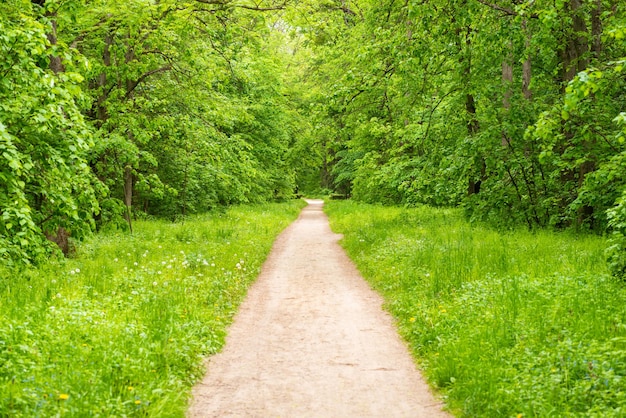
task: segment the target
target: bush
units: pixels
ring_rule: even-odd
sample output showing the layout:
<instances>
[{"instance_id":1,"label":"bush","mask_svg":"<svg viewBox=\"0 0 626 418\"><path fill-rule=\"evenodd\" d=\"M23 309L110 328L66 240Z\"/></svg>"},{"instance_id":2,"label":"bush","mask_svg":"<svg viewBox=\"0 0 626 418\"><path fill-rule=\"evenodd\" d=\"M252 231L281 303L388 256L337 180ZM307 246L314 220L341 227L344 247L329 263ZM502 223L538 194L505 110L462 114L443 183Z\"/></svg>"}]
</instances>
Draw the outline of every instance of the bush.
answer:
<instances>
[{"instance_id":1,"label":"bush","mask_svg":"<svg viewBox=\"0 0 626 418\"><path fill-rule=\"evenodd\" d=\"M624 191L621 197L617 199L615 207L607 211L607 215L609 222L609 226L612 230L612 236L610 240L610 245L607 250L607 259L610 271L614 276L626 279L626 191Z\"/></svg>"}]
</instances>

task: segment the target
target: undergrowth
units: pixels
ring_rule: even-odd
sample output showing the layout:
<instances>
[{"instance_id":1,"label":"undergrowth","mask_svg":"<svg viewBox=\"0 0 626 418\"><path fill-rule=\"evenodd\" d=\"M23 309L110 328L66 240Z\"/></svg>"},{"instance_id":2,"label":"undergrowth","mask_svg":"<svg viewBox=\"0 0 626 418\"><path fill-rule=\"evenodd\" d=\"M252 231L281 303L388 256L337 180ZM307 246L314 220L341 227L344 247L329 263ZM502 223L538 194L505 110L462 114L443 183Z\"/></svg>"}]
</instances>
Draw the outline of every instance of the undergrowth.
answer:
<instances>
[{"instance_id":1,"label":"undergrowth","mask_svg":"<svg viewBox=\"0 0 626 418\"><path fill-rule=\"evenodd\" d=\"M103 417L116 416L159 417L184 416L191 387L203 374L202 357L219 351L224 342L225 330L248 286L255 278L277 234L293 220L304 203L295 201L289 203L234 207L225 212L195 217L180 223L144 221L135 223L135 234L119 233L101 234L78 246L76 259L51 262L34 270L15 272L0 269L0 417Z\"/></svg>"},{"instance_id":2,"label":"undergrowth","mask_svg":"<svg viewBox=\"0 0 626 418\"><path fill-rule=\"evenodd\" d=\"M400 331L407 341L429 381L441 391L452 411L461 416L484 417L549 417L553 416L626 417L626 290L623 284L609 276L604 256L606 241L600 237L542 231L530 232L525 230L502 232L466 223L459 211L421 207L409 209L374 206L349 202L329 202L326 206L334 231L344 234L343 245L371 285L384 296L387 307L397 320Z\"/></svg>"}]
</instances>

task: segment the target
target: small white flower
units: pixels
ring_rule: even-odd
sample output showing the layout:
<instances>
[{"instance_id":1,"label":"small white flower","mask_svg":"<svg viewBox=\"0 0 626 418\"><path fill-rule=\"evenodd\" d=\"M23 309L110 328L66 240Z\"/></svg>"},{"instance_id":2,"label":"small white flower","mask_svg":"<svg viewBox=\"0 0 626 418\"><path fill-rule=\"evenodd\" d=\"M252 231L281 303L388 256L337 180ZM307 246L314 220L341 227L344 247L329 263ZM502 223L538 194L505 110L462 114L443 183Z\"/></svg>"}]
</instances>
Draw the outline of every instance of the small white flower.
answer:
<instances>
[{"instance_id":1,"label":"small white flower","mask_svg":"<svg viewBox=\"0 0 626 418\"><path fill-rule=\"evenodd\" d=\"M138 263L136 262L134 262L134 266L138 266Z\"/></svg>"},{"instance_id":2,"label":"small white flower","mask_svg":"<svg viewBox=\"0 0 626 418\"><path fill-rule=\"evenodd\" d=\"M157 286L158 284L157 280L156 282L155 280L153 283L153 286Z\"/></svg>"},{"instance_id":3,"label":"small white flower","mask_svg":"<svg viewBox=\"0 0 626 418\"><path fill-rule=\"evenodd\" d=\"M80 273L80 269L78 268L76 268L75 271L76 273Z\"/></svg>"},{"instance_id":4,"label":"small white flower","mask_svg":"<svg viewBox=\"0 0 626 418\"><path fill-rule=\"evenodd\" d=\"M118 258L114 258L113 262L114 260L114 262L118 262Z\"/></svg>"},{"instance_id":5,"label":"small white flower","mask_svg":"<svg viewBox=\"0 0 626 418\"><path fill-rule=\"evenodd\" d=\"M157 271L157 274L162 274L162 271L158 270L160 271Z\"/></svg>"},{"instance_id":6,"label":"small white flower","mask_svg":"<svg viewBox=\"0 0 626 418\"><path fill-rule=\"evenodd\" d=\"M74 272L76 271L72 270L71 269L70 274L74 275L76 273Z\"/></svg>"}]
</instances>

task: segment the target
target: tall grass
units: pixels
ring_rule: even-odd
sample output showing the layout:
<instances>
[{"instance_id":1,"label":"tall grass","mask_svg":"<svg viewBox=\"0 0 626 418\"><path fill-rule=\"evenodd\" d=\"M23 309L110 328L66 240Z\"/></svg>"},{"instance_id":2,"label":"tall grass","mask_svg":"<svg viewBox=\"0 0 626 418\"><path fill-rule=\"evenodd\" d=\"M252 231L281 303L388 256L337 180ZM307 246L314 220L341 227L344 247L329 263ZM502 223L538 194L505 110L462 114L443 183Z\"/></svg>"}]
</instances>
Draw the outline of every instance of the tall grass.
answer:
<instances>
[{"instance_id":1,"label":"tall grass","mask_svg":"<svg viewBox=\"0 0 626 418\"><path fill-rule=\"evenodd\" d=\"M422 207L411 209L381 207L347 202L329 202L326 207L334 230L345 235L342 243L372 286L384 296L388 308L398 321L398 325L430 382L442 392L452 410L463 416L504 417L593 416L602 417L626 417L626 288L608 276L604 255L605 241L598 237L541 231L531 232L525 230L502 232L468 224L458 211Z\"/></svg>"},{"instance_id":2,"label":"tall grass","mask_svg":"<svg viewBox=\"0 0 626 418\"><path fill-rule=\"evenodd\" d=\"M138 416L155 417L184 416L191 387L203 373L202 357L219 350L224 341L225 330L251 282L256 276L277 234L297 216L303 201L278 204L235 207L225 213L201 216L176 224L157 221L136 222L134 234L118 233L99 235L79 245L76 259L51 262L35 270L12 273L4 270L0 279L0 417L44 417L57 416L80 417Z\"/></svg>"}]
</instances>

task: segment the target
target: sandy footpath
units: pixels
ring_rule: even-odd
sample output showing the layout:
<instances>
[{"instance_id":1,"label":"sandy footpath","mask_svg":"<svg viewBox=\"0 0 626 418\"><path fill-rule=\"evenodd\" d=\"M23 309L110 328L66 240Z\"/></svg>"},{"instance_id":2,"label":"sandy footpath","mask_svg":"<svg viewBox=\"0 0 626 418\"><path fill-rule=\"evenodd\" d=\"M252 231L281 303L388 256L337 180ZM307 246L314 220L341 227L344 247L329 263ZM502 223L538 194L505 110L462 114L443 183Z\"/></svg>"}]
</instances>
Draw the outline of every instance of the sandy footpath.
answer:
<instances>
[{"instance_id":1,"label":"sandy footpath","mask_svg":"<svg viewBox=\"0 0 626 418\"><path fill-rule=\"evenodd\" d=\"M447 417L417 371L406 346L398 336L391 317L381 309L382 300L363 279L338 243L339 236L331 231L320 201L311 200L298 219L279 236L257 281L252 285L229 331L225 346L222 352L210 358L206 377L194 390L188 417Z\"/></svg>"}]
</instances>

